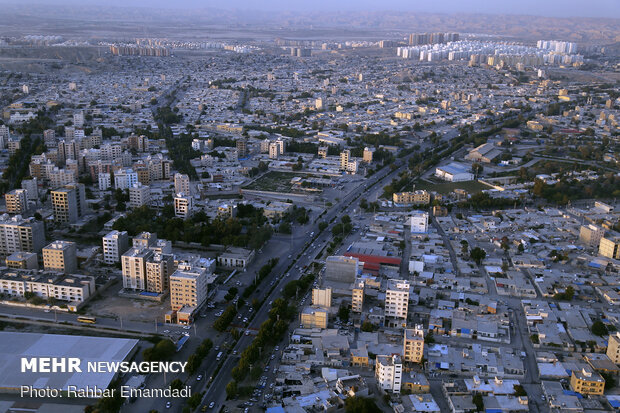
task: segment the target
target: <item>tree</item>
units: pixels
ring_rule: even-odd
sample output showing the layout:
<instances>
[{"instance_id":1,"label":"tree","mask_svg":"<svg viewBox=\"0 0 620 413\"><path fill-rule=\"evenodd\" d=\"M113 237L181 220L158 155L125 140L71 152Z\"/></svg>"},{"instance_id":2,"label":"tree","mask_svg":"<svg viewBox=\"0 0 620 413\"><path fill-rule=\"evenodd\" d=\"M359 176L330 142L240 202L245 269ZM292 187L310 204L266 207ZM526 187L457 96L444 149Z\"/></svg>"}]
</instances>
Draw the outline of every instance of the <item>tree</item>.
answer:
<instances>
[{"instance_id":1,"label":"tree","mask_svg":"<svg viewBox=\"0 0 620 413\"><path fill-rule=\"evenodd\" d=\"M322 231L326 229L328 225L328 223L324 221L320 221L322 222L319 222L318 227L320 231Z\"/></svg>"},{"instance_id":2,"label":"tree","mask_svg":"<svg viewBox=\"0 0 620 413\"><path fill-rule=\"evenodd\" d=\"M527 393L523 387L522 385L514 385L515 395L515 396L520 397L527 397Z\"/></svg>"},{"instance_id":3,"label":"tree","mask_svg":"<svg viewBox=\"0 0 620 413\"><path fill-rule=\"evenodd\" d=\"M482 173L483 169L483 167L481 164L477 163L473 163L471 168L473 173L477 176Z\"/></svg>"},{"instance_id":4,"label":"tree","mask_svg":"<svg viewBox=\"0 0 620 413\"><path fill-rule=\"evenodd\" d=\"M227 398L229 399L234 398L237 394L238 391L237 382L233 380L226 385L226 390Z\"/></svg>"},{"instance_id":5,"label":"tree","mask_svg":"<svg viewBox=\"0 0 620 413\"><path fill-rule=\"evenodd\" d=\"M601 337L608 334L608 330L604 323L600 320L596 320L592 325L591 329L592 333L600 337Z\"/></svg>"},{"instance_id":6,"label":"tree","mask_svg":"<svg viewBox=\"0 0 620 413\"><path fill-rule=\"evenodd\" d=\"M605 381L605 385L604 386L605 390L613 389L616 385L617 384L615 376L611 373L601 372L601 375Z\"/></svg>"},{"instance_id":7,"label":"tree","mask_svg":"<svg viewBox=\"0 0 620 413\"><path fill-rule=\"evenodd\" d=\"M345 413L380 413L382 410L377 406L375 402L372 398L360 397L355 396L345 399Z\"/></svg>"},{"instance_id":8,"label":"tree","mask_svg":"<svg viewBox=\"0 0 620 413\"><path fill-rule=\"evenodd\" d=\"M472 399L473 403L476 405L477 411L483 411L484 409L484 404L482 395L479 393L478 393L474 395Z\"/></svg>"},{"instance_id":9,"label":"tree","mask_svg":"<svg viewBox=\"0 0 620 413\"><path fill-rule=\"evenodd\" d=\"M434 335L432 331L428 331L428 332L424 338L425 345L426 344L431 344L435 343Z\"/></svg>"},{"instance_id":10,"label":"tree","mask_svg":"<svg viewBox=\"0 0 620 413\"><path fill-rule=\"evenodd\" d=\"M347 322L349 319L350 309L348 305L341 305L339 308L338 315L339 319L345 322Z\"/></svg>"},{"instance_id":11,"label":"tree","mask_svg":"<svg viewBox=\"0 0 620 413\"><path fill-rule=\"evenodd\" d=\"M179 378L175 379L171 382L170 386L172 389L176 389L178 390L182 388L183 387L183 383Z\"/></svg>"},{"instance_id":12,"label":"tree","mask_svg":"<svg viewBox=\"0 0 620 413\"><path fill-rule=\"evenodd\" d=\"M375 328L374 324L367 320L366 320L362 323L361 327L361 331L366 332L373 332Z\"/></svg>"},{"instance_id":13,"label":"tree","mask_svg":"<svg viewBox=\"0 0 620 413\"><path fill-rule=\"evenodd\" d=\"M471 259L473 259L479 265L486 256L486 254L485 250L484 250L479 247L476 247L471 250L470 255Z\"/></svg>"}]
</instances>

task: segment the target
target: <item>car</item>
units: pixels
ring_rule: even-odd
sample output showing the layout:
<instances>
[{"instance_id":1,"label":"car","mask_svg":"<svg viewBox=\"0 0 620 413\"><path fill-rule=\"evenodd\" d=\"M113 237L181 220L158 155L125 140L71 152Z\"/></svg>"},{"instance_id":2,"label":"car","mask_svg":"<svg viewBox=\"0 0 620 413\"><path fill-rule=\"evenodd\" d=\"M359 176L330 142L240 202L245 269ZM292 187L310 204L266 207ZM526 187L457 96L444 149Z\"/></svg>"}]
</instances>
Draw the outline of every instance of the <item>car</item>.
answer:
<instances>
[{"instance_id":1,"label":"car","mask_svg":"<svg viewBox=\"0 0 620 413\"><path fill-rule=\"evenodd\" d=\"M215 346L214 350L217 351L219 351L220 350L220 346Z\"/></svg>"},{"instance_id":2,"label":"car","mask_svg":"<svg viewBox=\"0 0 620 413\"><path fill-rule=\"evenodd\" d=\"M275 346L275 351L279 351L279 346Z\"/></svg>"},{"instance_id":3,"label":"car","mask_svg":"<svg viewBox=\"0 0 620 413\"><path fill-rule=\"evenodd\" d=\"M266 366L264 371L267 372L270 370L269 366Z\"/></svg>"},{"instance_id":4,"label":"car","mask_svg":"<svg viewBox=\"0 0 620 413\"><path fill-rule=\"evenodd\" d=\"M247 330L245 332L245 336L249 336L250 332L251 331Z\"/></svg>"},{"instance_id":5,"label":"car","mask_svg":"<svg viewBox=\"0 0 620 413\"><path fill-rule=\"evenodd\" d=\"M170 401L166 402L166 405L165 405L167 409L171 408L171 404L172 405Z\"/></svg>"},{"instance_id":6,"label":"car","mask_svg":"<svg viewBox=\"0 0 620 413\"><path fill-rule=\"evenodd\" d=\"M243 319L243 323L247 323L248 322L248 318L247 317Z\"/></svg>"},{"instance_id":7,"label":"car","mask_svg":"<svg viewBox=\"0 0 620 413\"><path fill-rule=\"evenodd\" d=\"M191 329L191 326L187 325L182 327L184 328L183 329L187 330Z\"/></svg>"},{"instance_id":8,"label":"car","mask_svg":"<svg viewBox=\"0 0 620 413\"><path fill-rule=\"evenodd\" d=\"M215 406L215 402L213 400L209 405L209 409L211 409Z\"/></svg>"},{"instance_id":9,"label":"car","mask_svg":"<svg viewBox=\"0 0 620 413\"><path fill-rule=\"evenodd\" d=\"M267 304L272 305L273 303L273 301L271 301Z\"/></svg>"},{"instance_id":10,"label":"car","mask_svg":"<svg viewBox=\"0 0 620 413\"><path fill-rule=\"evenodd\" d=\"M234 350L233 353L233 355L237 355L238 354L237 350Z\"/></svg>"},{"instance_id":11,"label":"car","mask_svg":"<svg viewBox=\"0 0 620 413\"><path fill-rule=\"evenodd\" d=\"M275 359L275 355L272 354L270 357L271 360Z\"/></svg>"},{"instance_id":12,"label":"car","mask_svg":"<svg viewBox=\"0 0 620 413\"><path fill-rule=\"evenodd\" d=\"M166 333L170 333L170 330L164 330L163 333L168 334Z\"/></svg>"},{"instance_id":13,"label":"car","mask_svg":"<svg viewBox=\"0 0 620 413\"><path fill-rule=\"evenodd\" d=\"M274 385L274 383L270 383L269 388L272 389L273 389Z\"/></svg>"},{"instance_id":14,"label":"car","mask_svg":"<svg viewBox=\"0 0 620 413\"><path fill-rule=\"evenodd\" d=\"M202 375L198 375L196 379L197 381L201 381L203 376Z\"/></svg>"},{"instance_id":15,"label":"car","mask_svg":"<svg viewBox=\"0 0 620 413\"><path fill-rule=\"evenodd\" d=\"M545 394L541 395L541 400L544 401L546 400L546 396L544 395Z\"/></svg>"},{"instance_id":16,"label":"car","mask_svg":"<svg viewBox=\"0 0 620 413\"><path fill-rule=\"evenodd\" d=\"M273 374L276 374L277 373L277 369L278 368L274 367L273 372Z\"/></svg>"}]
</instances>

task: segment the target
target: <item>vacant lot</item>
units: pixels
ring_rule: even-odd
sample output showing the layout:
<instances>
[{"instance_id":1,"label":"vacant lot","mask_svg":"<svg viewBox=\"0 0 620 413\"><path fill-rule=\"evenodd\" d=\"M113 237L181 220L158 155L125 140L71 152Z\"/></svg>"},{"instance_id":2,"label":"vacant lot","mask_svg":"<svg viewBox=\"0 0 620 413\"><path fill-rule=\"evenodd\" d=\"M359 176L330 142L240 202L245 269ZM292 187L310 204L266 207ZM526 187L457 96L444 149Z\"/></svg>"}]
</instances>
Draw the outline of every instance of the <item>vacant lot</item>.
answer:
<instances>
[{"instance_id":1,"label":"vacant lot","mask_svg":"<svg viewBox=\"0 0 620 413\"><path fill-rule=\"evenodd\" d=\"M255 181L244 188L245 189L252 190L276 192L282 192L284 193L291 192L291 179L298 176L297 174L288 172L270 171Z\"/></svg>"}]
</instances>

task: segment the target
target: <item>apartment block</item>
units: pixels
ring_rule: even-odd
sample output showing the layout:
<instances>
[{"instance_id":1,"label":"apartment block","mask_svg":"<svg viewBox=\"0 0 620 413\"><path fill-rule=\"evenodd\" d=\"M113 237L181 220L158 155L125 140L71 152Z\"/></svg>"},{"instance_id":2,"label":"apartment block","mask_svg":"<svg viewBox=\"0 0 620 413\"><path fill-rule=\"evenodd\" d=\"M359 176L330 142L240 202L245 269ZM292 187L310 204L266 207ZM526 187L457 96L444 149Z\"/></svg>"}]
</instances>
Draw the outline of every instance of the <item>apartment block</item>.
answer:
<instances>
[{"instance_id":1,"label":"apartment block","mask_svg":"<svg viewBox=\"0 0 620 413\"><path fill-rule=\"evenodd\" d=\"M403 370L401 357L398 355L386 356L388 355L379 355L376 357L375 376L378 386L384 391L390 391L394 393L400 393L402 381L402 370Z\"/></svg>"},{"instance_id":2,"label":"apartment block","mask_svg":"<svg viewBox=\"0 0 620 413\"><path fill-rule=\"evenodd\" d=\"M605 234L604 228L591 224L587 225L582 225L580 228L579 240L588 247L594 248L600 245L601 240Z\"/></svg>"},{"instance_id":3,"label":"apartment block","mask_svg":"<svg viewBox=\"0 0 620 413\"><path fill-rule=\"evenodd\" d=\"M24 189L13 189L5 194L6 211L11 214L21 214L27 211L28 207L28 202L27 191Z\"/></svg>"},{"instance_id":4,"label":"apartment block","mask_svg":"<svg viewBox=\"0 0 620 413\"><path fill-rule=\"evenodd\" d=\"M319 328L323 329L327 328L328 320L328 312L326 309L314 306L308 306L303 309L300 316L300 324L305 328Z\"/></svg>"},{"instance_id":5,"label":"apartment block","mask_svg":"<svg viewBox=\"0 0 620 413\"><path fill-rule=\"evenodd\" d=\"M83 302L91 296L95 291L95 282L94 277L82 275L65 275L53 272L48 272L28 270L14 270L0 270L0 293L17 297L25 297L25 293L32 293L45 300L52 298L56 300L77 303Z\"/></svg>"},{"instance_id":6,"label":"apartment block","mask_svg":"<svg viewBox=\"0 0 620 413\"><path fill-rule=\"evenodd\" d=\"M363 280L356 280L353 286L352 291L352 311L355 313L361 313L363 308L364 298L364 294L365 284Z\"/></svg>"},{"instance_id":7,"label":"apartment block","mask_svg":"<svg viewBox=\"0 0 620 413\"><path fill-rule=\"evenodd\" d=\"M10 255L5 259L5 263L8 268L17 269L32 269L36 270L39 268L38 263L38 257L36 253L19 251Z\"/></svg>"},{"instance_id":8,"label":"apartment block","mask_svg":"<svg viewBox=\"0 0 620 413\"><path fill-rule=\"evenodd\" d=\"M154 254L154 252L148 248L132 247L122 255L121 260L122 266L123 288L133 290L142 291L146 289L146 263Z\"/></svg>"},{"instance_id":9,"label":"apartment block","mask_svg":"<svg viewBox=\"0 0 620 413\"><path fill-rule=\"evenodd\" d=\"M52 206L55 221L62 223L74 223L78 221L78 219L86 213L85 188L83 184L75 184L71 185L67 185L51 192Z\"/></svg>"},{"instance_id":10,"label":"apartment block","mask_svg":"<svg viewBox=\"0 0 620 413\"><path fill-rule=\"evenodd\" d=\"M404 329L403 355L404 361L409 362L415 363L419 363L422 361L424 348L424 335L423 331L422 326L417 326L413 329Z\"/></svg>"},{"instance_id":11,"label":"apartment block","mask_svg":"<svg viewBox=\"0 0 620 413\"><path fill-rule=\"evenodd\" d=\"M181 193L185 194L189 196L191 194L190 185L190 179L188 175L184 174L176 173L174 176L174 183L175 193Z\"/></svg>"},{"instance_id":12,"label":"apartment block","mask_svg":"<svg viewBox=\"0 0 620 413\"><path fill-rule=\"evenodd\" d=\"M409 294L410 286L408 281L395 279L388 280L385 299L385 314L386 318L394 319L394 325L399 325L406 326L408 311Z\"/></svg>"},{"instance_id":13,"label":"apartment block","mask_svg":"<svg viewBox=\"0 0 620 413\"><path fill-rule=\"evenodd\" d=\"M198 309L206 301L208 289L207 276L207 269L188 262L182 262L170 277L170 290L171 306L173 311L178 311L185 307L193 309Z\"/></svg>"},{"instance_id":14,"label":"apartment block","mask_svg":"<svg viewBox=\"0 0 620 413\"><path fill-rule=\"evenodd\" d=\"M122 254L129 248L129 239L127 231L120 231L114 230L102 237L103 251L103 262L107 264L111 264L120 263Z\"/></svg>"},{"instance_id":15,"label":"apartment block","mask_svg":"<svg viewBox=\"0 0 620 413\"><path fill-rule=\"evenodd\" d=\"M6 213L0 217L0 256L7 256L17 251L40 252L45 244L45 233L43 223L32 218L24 219L19 215L10 217Z\"/></svg>"},{"instance_id":16,"label":"apartment block","mask_svg":"<svg viewBox=\"0 0 620 413\"><path fill-rule=\"evenodd\" d=\"M416 191L393 193L393 201L395 204L410 205L424 205L429 204L431 200L430 193L424 190L416 190Z\"/></svg>"},{"instance_id":17,"label":"apartment block","mask_svg":"<svg viewBox=\"0 0 620 413\"><path fill-rule=\"evenodd\" d=\"M620 259L620 237L616 236L611 237L602 237L600 241L599 248L599 255L603 256L607 258Z\"/></svg>"},{"instance_id":18,"label":"apartment block","mask_svg":"<svg viewBox=\"0 0 620 413\"><path fill-rule=\"evenodd\" d=\"M321 288L314 288L312 291L312 304L316 306L324 307L330 309L332 302L332 288L319 289Z\"/></svg>"},{"instance_id":19,"label":"apartment block","mask_svg":"<svg viewBox=\"0 0 620 413\"><path fill-rule=\"evenodd\" d=\"M75 242L57 240L45 247L42 251L44 266L45 270L50 271L54 271L62 273L69 274L77 272L77 248Z\"/></svg>"},{"instance_id":20,"label":"apartment block","mask_svg":"<svg viewBox=\"0 0 620 413\"><path fill-rule=\"evenodd\" d=\"M192 209L192 198L189 196L187 196L183 193L179 193L174 199L174 206L175 216L183 219L187 219L191 215Z\"/></svg>"},{"instance_id":21,"label":"apartment block","mask_svg":"<svg viewBox=\"0 0 620 413\"><path fill-rule=\"evenodd\" d=\"M146 262L146 292L162 293L168 289L169 283L169 278L172 274L174 270L174 260L172 255L155 252L152 258Z\"/></svg>"},{"instance_id":22,"label":"apartment block","mask_svg":"<svg viewBox=\"0 0 620 413\"><path fill-rule=\"evenodd\" d=\"M620 364L620 332L616 332L609 335L608 344L606 355L616 364Z\"/></svg>"},{"instance_id":23,"label":"apartment block","mask_svg":"<svg viewBox=\"0 0 620 413\"><path fill-rule=\"evenodd\" d=\"M583 368L580 370L573 370L571 374L570 383L572 390L583 395L603 395L605 382L604 378L598 373L588 366Z\"/></svg>"},{"instance_id":24,"label":"apartment block","mask_svg":"<svg viewBox=\"0 0 620 413\"><path fill-rule=\"evenodd\" d=\"M132 208L138 208L145 205L148 205L150 201L150 187L139 182L133 185L129 190L129 206Z\"/></svg>"},{"instance_id":25,"label":"apartment block","mask_svg":"<svg viewBox=\"0 0 620 413\"><path fill-rule=\"evenodd\" d=\"M356 278L361 267L358 259L353 257L337 256L331 256L326 258L326 265L325 276L327 280L353 283Z\"/></svg>"}]
</instances>

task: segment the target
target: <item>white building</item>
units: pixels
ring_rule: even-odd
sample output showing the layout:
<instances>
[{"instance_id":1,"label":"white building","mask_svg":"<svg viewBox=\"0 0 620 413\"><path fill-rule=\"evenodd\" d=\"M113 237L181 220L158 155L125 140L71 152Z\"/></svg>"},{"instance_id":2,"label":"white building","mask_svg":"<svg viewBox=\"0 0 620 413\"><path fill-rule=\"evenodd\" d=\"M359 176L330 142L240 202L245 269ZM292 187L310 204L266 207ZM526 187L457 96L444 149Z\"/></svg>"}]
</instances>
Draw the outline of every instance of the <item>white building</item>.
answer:
<instances>
[{"instance_id":1,"label":"white building","mask_svg":"<svg viewBox=\"0 0 620 413\"><path fill-rule=\"evenodd\" d=\"M122 267L123 288L128 289L142 291L146 289L146 262L153 256L154 252L150 249L146 248L132 247L121 256Z\"/></svg>"},{"instance_id":2,"label":"white building","mask_svg":"<svg viewBox=\"0 0 620 413\"><path fill-rule=\"evenodd\" d=\"M396 325L406 327L410 287L409 282L405 280L393 279L388 280L385 297L385 317L394 320L393 324Z\"/></svg>"},{"instance_id":3,"label":"white building","mask_svg":"<svg viewBox=\"0 0 620 413\"><path fill-rule=\"evenodd\" d=\"M179 194L180 193L186 194L187 196L191 196L190 183L190 179L188 175L184 174L176 173L174 176L174 183L175 193Z\"/></svg>"},{"instance_id":4,"label":"white building","mask_svg":"<svg viewBox=\"0 0 620 413\"><path fill-rule=\"evenodd\" d=\"M450 164L436 168L435 172L435 176L443 180L451 182L455 182L470 181L474 179L474 175L470 172L468 167L460 163L452 162Z\"/></svg>"},{"instance_id":5,"label":"white building","mask_svg":"<svg viewBox=\"0 0 620 413\"><path fill-rule=\"evenodd\" d=\"M415 211L410 218L410 233L428 233L428 226L429 214L426 212Z\"/></svg>"},{"instance_id":6,"label":"white building","mask_svg":"<svg viewBox=\"0 0 620 413\"><path fill-rule=\"evenodd\" d=\"M174 200L174 204L175 216L185 219L191 215L192 209L192 199L190 196L186 196L182 193L180 193L175 196Z\"/></svg>"},{"instance_id":7,"label":"white building","mask_svg":"<svg viewBox=\"0 0 620 413\"><path fill-rule=\"evenodd\" d=\"M102 237L103 249L103 261L107 264L112 264L120 262L122 254L129 248L129 239L127 231L121 231L114 230Z\"/></svg>"},{"instance_id":8,"label":"white building","mask_svg":"<svg viewBox=\"0 0 620 413\"><path fill-rule=\"evenodd\" d=\"M124 190L131 188L134 184L138 182L138 173L129 168L127 169L118 170L114 174L114 180L115 188Z\"/></svg>"},{"instance_id":9,"label":"white building","mask_svg":"<svg viewBox=\"0 0 620 413\"><path fill-rule=\"evenodd\" d=\"M44 246L45 240L44 223L33 219L35 218L23 219L19 214L11 217L7 214L3 214L0 218L0 256L7 256L17 251L40 252Z\"/></svg>"},{"instance_id":10,"label":"white building","mask_svg":"<svg viewBox=\"0 0 620 413\"><path fill-rule=\"evenodd\" d=\"M100 190L105 191L109 189L111 185L111 174L109 173L100 172L98 175L98 186Z\"/></svg>"},{"instance_id":11,"label":"white building","mask_svg":"<svg viewBox=\"0 0 620 413\"><path fill-rule=\"evenodd\" d=\"M390 356L384 355L379 355L376 357L375 376L378 386L385 391L390 391L394 393L400 393L402 380L402 361L400 355L394 355Z\"/></svg>"},{"instance_id":12,"label":"white building","mask_svg":"<svg viewBox=\"0 0 620 413\"><path fill-rule=\"evenodd\" d=\"M150 200L150 187L137 182L129 189L129 206L132 208L138 208L144 205L149 204Z\"/></svg>"}]
</instances>

